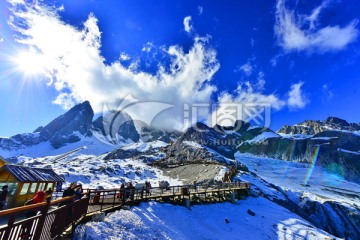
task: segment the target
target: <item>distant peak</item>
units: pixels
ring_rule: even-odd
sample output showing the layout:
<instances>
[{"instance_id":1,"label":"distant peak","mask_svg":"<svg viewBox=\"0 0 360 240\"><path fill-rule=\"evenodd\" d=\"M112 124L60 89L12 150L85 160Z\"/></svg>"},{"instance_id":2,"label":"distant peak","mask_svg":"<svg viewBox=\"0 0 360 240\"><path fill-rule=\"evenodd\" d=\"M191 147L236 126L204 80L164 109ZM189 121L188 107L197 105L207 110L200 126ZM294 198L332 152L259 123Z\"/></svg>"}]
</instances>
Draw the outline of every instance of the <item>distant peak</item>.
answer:
<instances>
[{"instance_id":1,"label":"distant peak","mask_svg":"<svg viewBox=\"0 0 360 240\"><path fill-rule=\"evenodd\" d=\"M330 117L327 118L325 122L328 123L338 124L341 125L348 126L349 124L346 120L339 118L330 116Z\"/></svg>"}]
</instances>

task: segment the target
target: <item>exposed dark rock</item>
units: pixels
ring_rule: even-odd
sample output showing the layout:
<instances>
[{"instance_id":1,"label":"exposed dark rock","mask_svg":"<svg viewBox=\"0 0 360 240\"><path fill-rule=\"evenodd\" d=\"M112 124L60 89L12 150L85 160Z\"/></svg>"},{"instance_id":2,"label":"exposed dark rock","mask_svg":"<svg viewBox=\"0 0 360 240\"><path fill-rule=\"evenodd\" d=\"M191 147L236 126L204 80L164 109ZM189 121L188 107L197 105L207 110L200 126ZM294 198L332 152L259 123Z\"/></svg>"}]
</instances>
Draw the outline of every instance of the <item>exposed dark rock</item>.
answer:
<instances>
[{"instance_id":1,"label":"exposed dark rock","mask_svg":"<svg viewBox=\"0 0 360 240\"><path fill-rule=\"evenodd\" d=\"M265 131L272 131L266 128L253 128L249 129L250 124L242 121L237 121L234 127L224 127L216 126L212 128L202 123L197 123L191 127L174 143L172 147L176 148L178 144L181 144L185 141L195 142L199 144L207 147L228 158L234 159L234 154L237 150L237 146L242 142L246 140L251 139L259 135Z\"/></svg>"},{"instance_id":2,"label":"exposed dark rock","mask_svg":"<svg viewBox=\"0 0 360 240\"><path fill-rule=\"evenodd\" d=\"M313 135L324 131L333 130L360 131L360 124L352 123L349 124L347 121L336 117L329 117L324 121L319 121L307 120L301 123L292 126L286 125L283 126L277 133L281 133L293 135L298 134Z\"/></svg>"},{"instance_id":3,"label":"exposed dark rock","mask_svg":"<svg viewBox=\"0 0 360 240\"><path fill-rule=\"evenodd\" d=\"M164 167L168 165L174 165L192 163L202 163L215 162L225 164L234 164L230 159L234 159L234 153L238 150L237 148L243 141L251 139L265 132L272 132L270 129L258 127L250 127L250 124L242 121L237 121L234 127L226 127L216 126L212 128L202 123L197 123L188 129L172 144L164 150L166 157L154 163ZM245 166L243 170L247 170Z\"/></svg>"},{"instance_id":4,"label":"exposed dark rock","mask_svg":"<svg viewBox=\"0 0 360 240\"><path fill-rule=\"evenodd\" d=\"M93 123L93 131L97 131L100 134L107 138L111 143L116 144L129 140L136 142L139 140L139 135L135 127L134 122L129 115L122 111L112 111L107 114L96 119Z\"/></svg>"},{"instance_id":5,"label":"exposed dark rock","mask_svg":"<svg viewBox=\"0 0 360 240\"><path fill-rule=\"evenodd\" d=\"M212 162L225 163L223 164L229 163L227 159L219 154L213 153L207 149L201 146L196 146L185 142L181 143L178 143L171 146L167 147L165 152L167 156L161 160L156 162L157 165L164 166L170 166L191 163L203 163Z\"/></svg>"},{"instance_id":6,"label":"exposed dark rock","mask_svg":"<svg viewBox=\"0 0 360 240\"><path fill-rule=\"evenodd\" d=\"M53 120L49 124L44 127L39 127L32 133L17 134L9 138L0 138L0 147L7 150L14 150L31 146L38 144L45 141L49 141L54 148L58 148L63 146L69 143L72 143L80 140L80 137L90 134L90 129L92 124L92 120L94 113L88 101L80 104L73 107L69 111Z\"/></svg>"},{"instance_id":7,"label":"exposed dark rock","mask_svg":"<svg viewBox=\"0 0 360 240\"><path fill-rule=\"evenodd\" d=\"M41 141L46 141L50 140L51 145L55 148L59 148L69 143L77 142L81 138L77 135L86 135L90 129L92 125L92 120L94 113L88 101L86 101L73 107L69 111L62 115L57 118L41 129L40 133L40 137Z\"/></svg>"},{"instance_id":8,"label":"exposed dark rock","mask_svg":"<svg viewBox=\"0 0 360 240\"><path fill-rule=\"evenodd\" d=\"M248 209L247 212L249 215L254 216L256 215L252 210Z\"/></svg>"},{"instance_id":9,"label":"exposed dark rock","mask_svg":"<svg viewBox=\"0 0 360 240\"><path fill-rule=\"evenodd\" d=\"M325 121L325 123L330 124L337 125L341 127L346 127L350 125L347 121L336 117L328 117Z\"/></svg>"},{"instance_id":10,"label":"exposed dark rock","mask_svg":"<svg viewBox=\"0 0 360 240\"><path fill-rule=\"evenodd\" d=\"M337 202L329 201L322 203L308 200L303 206L302 209L308 216L309 220L316 226L323 229L331 234L342 238L349 239L358 239L360 236L360 230L358 226L360 225L360 212L359 210L348 205L346 206Z\"/></svg>"},{"instance_id":11,"label":"exposed dark rock","mask_svg":"<svg viewBox=\"0 0 360 240\"><path fill-rule=\"evenodd\" d=\"M178 137L180 137L182 133L174 130L172 131L168 131L157 129L154 128L142 122L137 120L136 122L135 120L135 125L136 129L140 136L140 139L144 142L151 142L157 140L162 141L168 143L175 141Z\"/></svg>"}]
</instances>

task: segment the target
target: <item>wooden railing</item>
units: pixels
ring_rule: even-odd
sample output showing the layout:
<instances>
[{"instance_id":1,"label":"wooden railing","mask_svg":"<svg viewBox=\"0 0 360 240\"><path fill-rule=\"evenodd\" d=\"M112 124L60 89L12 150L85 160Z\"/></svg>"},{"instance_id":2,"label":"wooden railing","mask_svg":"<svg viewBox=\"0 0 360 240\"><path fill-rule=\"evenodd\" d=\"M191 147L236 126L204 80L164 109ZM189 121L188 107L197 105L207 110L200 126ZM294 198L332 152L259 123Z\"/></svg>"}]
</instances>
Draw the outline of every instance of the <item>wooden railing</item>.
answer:
<instances>
[{"instance_id":1,"label":"wooden railing","mask_svg":"<svg viewBox=\"0 0 360 240\"><path fill-rule=\"evenodd\" d=\"M8 221L6 225L0 227L0 240L18 239L35 240L42 239L46 240L55 238L59 236L70 226L86 215L89 202L89 198L84 198L78 201L73 201L74 197L68 197L53 201L50 201L50 197L46 202L0 211L0 218L8 217ZM38 214L32 217L23 219L27 211L31 211L38 212ZM62 203L66 204L59 207L57 206Z\"/></svg>"},{"instance_id":2,"label":"wooden railing","mask_svg":"<svg viewBox=\"0 0 360 240\"><path fill-rule=\"evenodd\" d=\"M137 189L133 188L123 189L108 189L104 190L92 189L86 189L86 193L90 199L88 213L99 211L103 211L105 209L119 207L125 204L132 204L148 200L169 197L186 197L191 195L200 194L207 194L223 192L227 192L235 190L245 190L250 189L250 184L246 182L240 182L236 183L225 183L206 185L192 185L174 186L170 186L166 188L160 187L155 187L150 189L148 194L145 189Z\"/></svg>"},{"instance_id":3,"label":"wooden railing","mask_svg":"<svg viewBox=\"0 0 360 240\"><path fill-rule=\"evenodd\" d=\"M49 197L46 202L0 211L0 218L8 217L7 225L0 226L0 240L18 239L37 240L39 239L44 240L53 239L60 236L66 229L78 222L85 216L89 216L96 212L113 211L127 204L132 204L152 199L171 197L177 197L181 198L188 197L199 194L217 194L240 190L249 190L250 184L246 182L238 183L224 183L209 185L198 185L170 186L166 188L160 187L151 188L149 193L144 189L137 189L133 188L125 189L109 189L105 190L91 189L86 189L84 192L85 196L81 200L74 201L74 197L69 197L52 200ZM39 214L29 218L24 218L26 211L35 211ZM54 198L63 194L59 193L52 197Z\"/></svg>"}]
</instances>

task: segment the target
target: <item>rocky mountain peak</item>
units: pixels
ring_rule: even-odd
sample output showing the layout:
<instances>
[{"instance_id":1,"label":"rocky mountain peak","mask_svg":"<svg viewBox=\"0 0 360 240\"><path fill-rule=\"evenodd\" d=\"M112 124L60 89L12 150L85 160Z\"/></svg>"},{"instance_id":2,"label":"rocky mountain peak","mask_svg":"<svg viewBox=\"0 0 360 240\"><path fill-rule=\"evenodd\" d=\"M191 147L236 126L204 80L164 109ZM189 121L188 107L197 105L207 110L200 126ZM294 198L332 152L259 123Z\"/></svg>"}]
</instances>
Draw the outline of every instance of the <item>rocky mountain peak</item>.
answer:
<instances>
[{"instance_id":1,"label":"rocky mountain peak","mask_svg":"<svg viewBox=\"0 0 360 240\"><path fill-rule=\"evenodd\" d=\"M360 129L360 124L353 123L349 123L345 120L335 117L328 117L325 121L313 120L307 120L301 123L293 125L294 126L285 125L277 132L280 133L294 135L300 134L307 135L313 135L324 131L333 130L359 131Z\"/></svg>"},{"instance_id":2,"label":"rocky mountain peak","mask_svg":"<svg viewBox=\"0 0 360 240\"><path fill-rule=\"evenodd\" d=\"M69 143L78 142L81 138L81 136L91 135L90 131L92 124L92 119L94 115L93 109L88 101L82 103L75 106L65 113L55 119L45 126L40 126L32 133L26 133L18 134L9 138L0 138L0 148L8 150L13 150L36 145L42 142L49 141L54 148L59 148Z\"/></svg>"},{"instance_id":3,"label":"rocky mountain peak","mask_svg":"<svg viewBox=\"0 0 360 240\"><path fill-rule=\"evenodd\" d=\"M346 127L344 126L349 126L350 124L345 120L335 117L328 117L325 121L325 123L329 124L333 124L342 126Z\"/></svg>"},{"instance_id":4,"label":"rocky mountain peak","mask_svg":"<svg viewBox=\"0 0 360 240\"><path fill-rule=\"evenodd\" d=\"M86 101L73 107L69 111L53 120L47 125L45 127L39 128L40 138L43 142L44 141L50 140L51 145L55 148L58 148L63 146L67 143L75 142L80 140L79 134L84 135L88 134L90 129L92 125L92 119L94 115L93 109L88 101Z\"/></svg>"},{"instance_id":5,"label":"rocky mountain peak","mask_svg":"<svg viewBox=\"0 0 360 240\"><path fill-rule=\"evenodd\" d=\"M112 111L102 116L98 117L93 123L93 131L97 132L103 136L107 136L112 143L116 144L120 142L130 140L134 142L139 141L139 135L135 127L134 122L131 117L131 116L126 113L122 111Z\"/></svg>"}]
</instances>

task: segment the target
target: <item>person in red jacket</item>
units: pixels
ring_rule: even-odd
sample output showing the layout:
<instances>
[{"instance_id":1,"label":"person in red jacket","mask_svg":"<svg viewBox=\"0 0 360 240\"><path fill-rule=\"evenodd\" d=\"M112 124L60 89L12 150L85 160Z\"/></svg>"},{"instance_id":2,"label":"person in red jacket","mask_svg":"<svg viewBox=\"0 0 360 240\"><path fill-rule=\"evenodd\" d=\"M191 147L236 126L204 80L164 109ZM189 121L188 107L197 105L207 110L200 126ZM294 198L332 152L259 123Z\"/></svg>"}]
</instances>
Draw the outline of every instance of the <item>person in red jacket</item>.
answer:
<instances>
[{"instance_id":1,"label":"person in red jacket","mask_svg":"<svg viewBox=\"0 0 360 240\"><path fill-rule=\"evenodd\" d=\"M25 205L35 204L44 202L45 198L45 192L43 191L38 191L34 197L34 198L26 202ZM26 212L25 215L27 218L31 217L36 216L37 210L30 210Z\"/></svg>"}]
</instances>

